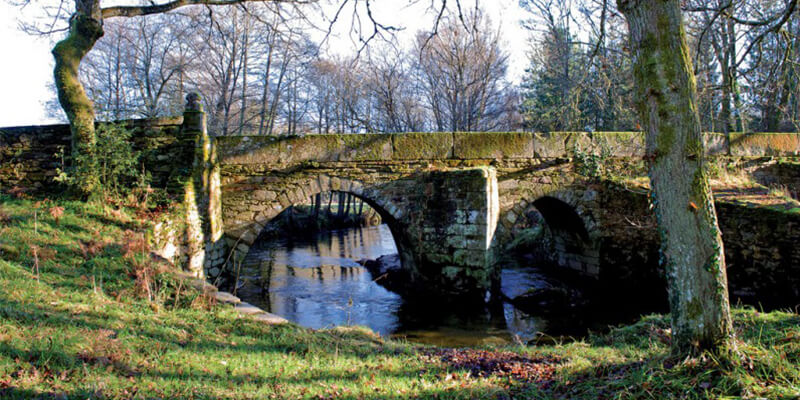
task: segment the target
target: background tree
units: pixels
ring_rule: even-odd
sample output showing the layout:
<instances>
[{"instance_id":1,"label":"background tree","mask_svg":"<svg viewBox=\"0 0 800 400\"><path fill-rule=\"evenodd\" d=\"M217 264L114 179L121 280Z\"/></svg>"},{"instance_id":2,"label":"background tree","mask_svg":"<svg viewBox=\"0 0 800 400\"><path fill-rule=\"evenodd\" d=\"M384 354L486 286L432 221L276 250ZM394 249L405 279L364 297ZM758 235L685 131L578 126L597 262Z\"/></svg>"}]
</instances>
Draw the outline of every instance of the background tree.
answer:
<instances>
[{"instance_id":1,"label":"background tree","mask_svg":"<svg viewBox=\"0 0 800 400\"><path fill-rule=\"evenodd\" d=\"M530 12L531 18L524 24L531 37L530 66L523 77L521 109L527 129L548 131L569 130L632 130L636 127L635 114L632 110L631 60L625 49L624 41L628 31L621 29L622 23L621 16L606 6L590 1L577 2L568 0L523 0L519 3Z\"/></svg>"},{"instance_id":2,"label":"background tree","mask_svg":"<svg viewBox=\"0 0 800 400\"><path fill-rule=\"evenodd\" d=\"M419 54L417 68L427 104L433 115L436 130L465 131L488 131L506 128L513 122L505 118L513 107L510 103L514 97L507 96L508 83L504 80L509 56L502 49L499 32L494 30L488 17L477 10L462 21L454 16L444 17L442 26L436 35L421 31L417 36L417 45L415 52Z\"/></svg>"}]
</instances>

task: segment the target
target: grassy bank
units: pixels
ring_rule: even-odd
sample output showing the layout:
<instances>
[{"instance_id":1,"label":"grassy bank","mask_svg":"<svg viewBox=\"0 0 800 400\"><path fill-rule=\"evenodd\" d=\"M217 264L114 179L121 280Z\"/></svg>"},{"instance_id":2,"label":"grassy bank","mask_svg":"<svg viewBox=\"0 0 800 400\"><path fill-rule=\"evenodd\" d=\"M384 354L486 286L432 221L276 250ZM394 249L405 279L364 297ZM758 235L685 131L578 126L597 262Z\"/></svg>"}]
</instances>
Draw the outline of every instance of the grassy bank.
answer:
<instances>
[{"instance_id":1,"label":"grassy bank","mask_svg":"<svg viewBox=\"0 0 800 400\"><path fill-rule=\"evenodd\" d=\"M188 288L172 272L172 267L151 259L141 238L147 226L127 211L76 202L41 202L0 197L0 398L142 398L255 398L715 398L727 396L786 398L800 397L800 317L793 313L735 310L740 355L722 360L709 356L683 360L670 359L668 322L661 316L646 317L639 323L581 341L557 346L447 350L384 340L360 328L313 331L293 325L269 326L241 316Z\"/></svg>"}]
</instances>

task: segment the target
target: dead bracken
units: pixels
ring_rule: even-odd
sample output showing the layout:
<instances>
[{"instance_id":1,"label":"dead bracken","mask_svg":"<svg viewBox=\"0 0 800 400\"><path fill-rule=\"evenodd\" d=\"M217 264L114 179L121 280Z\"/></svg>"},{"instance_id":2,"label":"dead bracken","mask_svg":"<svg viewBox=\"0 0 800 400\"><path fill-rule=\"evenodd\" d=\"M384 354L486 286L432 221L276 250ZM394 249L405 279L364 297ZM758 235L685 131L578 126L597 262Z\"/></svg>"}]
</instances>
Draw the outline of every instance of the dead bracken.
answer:
<instances>
[{"instance_id":1,"label":"dead bracken","mask_svg":"<svg viewBox=\"0 0 800 400\"><path fill-rule=\"evenodd\" d=\"M520 382L545 384L551 381L557 365L562 361L552 356L531 357L509 352L500 352L472 349L432 349L425 354L433 361L439 361L455 369L469 370L470 376L481 377L497 376L511 378Z\"/></svg>"}]
</instances>

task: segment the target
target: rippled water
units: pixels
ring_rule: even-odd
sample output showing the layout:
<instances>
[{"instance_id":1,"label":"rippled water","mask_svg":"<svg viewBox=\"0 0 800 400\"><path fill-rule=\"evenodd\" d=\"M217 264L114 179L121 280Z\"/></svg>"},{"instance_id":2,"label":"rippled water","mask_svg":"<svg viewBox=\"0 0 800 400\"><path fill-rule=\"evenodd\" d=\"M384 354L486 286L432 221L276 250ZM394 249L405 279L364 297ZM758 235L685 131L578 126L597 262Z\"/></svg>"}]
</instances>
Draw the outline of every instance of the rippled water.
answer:
<instances>
[{"instance_id":1,"label":"rippled water","mask_svg":"<svg viewBox=\"0 0 800 400\"><path fill-rule=\"evenodd\" d=\"M252 248L241 269L238 295L249 302L306 327L321 328L343 325L364 325L385 336L403 337L412 341L451 346L508 343L514 341L526 342L535 338L538 332L547 332L553 322L526 314L507 302L483 308L442 305L426 300L403 298L374 282L370 273L356 262L361 259L373 259L398 252L388 226L382 225L377 227L355 228L322 233L304 238L288 238L261 242ZM512 298L531 288L541 287L545 280L532 269L505 269L502 274L503 294Z\"/></svg>"}]
</instances>

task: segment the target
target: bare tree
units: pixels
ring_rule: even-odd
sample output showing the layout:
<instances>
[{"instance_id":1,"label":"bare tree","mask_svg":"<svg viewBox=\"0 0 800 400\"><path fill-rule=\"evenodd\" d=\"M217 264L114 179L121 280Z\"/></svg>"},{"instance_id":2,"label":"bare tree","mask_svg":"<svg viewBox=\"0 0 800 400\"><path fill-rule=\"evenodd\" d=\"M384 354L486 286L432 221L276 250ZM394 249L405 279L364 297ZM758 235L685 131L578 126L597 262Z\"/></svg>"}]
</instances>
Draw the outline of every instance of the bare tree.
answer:
<instances>
[{"instance_id":1,"label":"bare tree","mask_svg":"<svg viewBox=\"0 0 800 400\"><path fill-rule=\"evenodd\" d=\"M429 32L420 32L417 37L417 51L419 55L418 70L425 89L428 105L433 113L436 129L458 131L494 130L507 128L502 117L507 108L503 94L509 86L504 79L507 66L508 55L502 51L499 32L493 29L489 18L477 10L462 20L451 16L444 16L444 25L432 39Z\"/></svg>"},{"instance_id":2,"label":"bare tree","mask_svg":"<svg viewBox=\"0 0 800 400\"><path fill-rule=\"evenodd\" d=\"M407 60L413 59L413 56L405 54L394 46L388 46L378 49L371 49L369 60L365 68L367 94L372 100L373 113L371 126L378 131L389 132L419 131L424 130L426 116L425 111L418 102L420 85L415 80L411 71L412 67Z\"/></svg>"}]
</instances>

